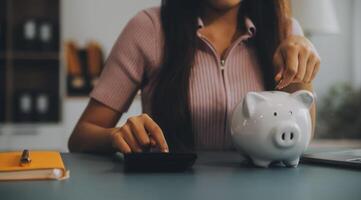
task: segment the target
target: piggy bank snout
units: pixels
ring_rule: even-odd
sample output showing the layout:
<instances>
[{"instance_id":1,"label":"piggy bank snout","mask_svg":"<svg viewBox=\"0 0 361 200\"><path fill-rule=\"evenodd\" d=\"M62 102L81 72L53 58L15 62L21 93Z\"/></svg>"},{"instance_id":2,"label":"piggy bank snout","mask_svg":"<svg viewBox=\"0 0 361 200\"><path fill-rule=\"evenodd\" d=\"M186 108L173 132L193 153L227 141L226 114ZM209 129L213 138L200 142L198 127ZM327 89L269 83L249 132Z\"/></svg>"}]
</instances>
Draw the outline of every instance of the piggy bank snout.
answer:
<instances>
[{"instance_id":1,"label":"piggy bank snout","mask_svg":"<svg viewBox=\"0 0 361 200\"><path fill-rule=\"evenodd\" d=\"M290 148L294 146L300 141L301 133L299 126L295 123L291 123L283 122L285 123L280 123L278 124L274 127L273 140L276 146L280 148Z\"/></svg>"}]
</instances>

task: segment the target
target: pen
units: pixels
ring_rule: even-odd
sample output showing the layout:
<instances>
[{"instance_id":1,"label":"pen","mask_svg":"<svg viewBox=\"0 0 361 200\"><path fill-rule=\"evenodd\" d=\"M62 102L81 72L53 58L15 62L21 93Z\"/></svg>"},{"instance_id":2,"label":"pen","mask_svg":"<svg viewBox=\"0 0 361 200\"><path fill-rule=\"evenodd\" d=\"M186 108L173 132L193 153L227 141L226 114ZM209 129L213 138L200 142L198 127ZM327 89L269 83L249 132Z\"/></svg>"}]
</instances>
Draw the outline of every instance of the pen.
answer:
<instances>
[{"instance_id":1,"label":"pen","mask_svg":"<svg viewBox=\"0 0 361 200\"><path fill-rule=\"evenodd\" d=\"M21 166L25 166L30 165L31 161L29 150L25 149L26 150L23 150L20 160L20 164Z\"/></svg>"}]
</instances>

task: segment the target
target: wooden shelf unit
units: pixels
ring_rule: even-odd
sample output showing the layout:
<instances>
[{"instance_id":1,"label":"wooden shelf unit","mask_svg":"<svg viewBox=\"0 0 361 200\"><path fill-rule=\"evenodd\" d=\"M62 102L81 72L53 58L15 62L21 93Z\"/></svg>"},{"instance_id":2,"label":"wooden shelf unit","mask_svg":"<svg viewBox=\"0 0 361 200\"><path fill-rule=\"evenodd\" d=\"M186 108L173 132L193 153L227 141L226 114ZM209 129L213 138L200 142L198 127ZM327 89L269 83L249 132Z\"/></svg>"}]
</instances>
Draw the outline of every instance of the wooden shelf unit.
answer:
<instances>
[{"instance_id":1,"label":"wooden shelf unit","mask_svg":"<svg viewBox=\"0 0 361 200\"><path fill-rule=\"evenodd\" d=\"M60 4L59 0L0 0L0 21L3 34L0 34L0 123L58 123L61 119L61 114L62 102L60 94L60 79L61 75L60 62ZM39 99L38 96L45 95L47 98L46 104L50 110L48 114L43 116L33 113L27 118L18 117L18 96L23 93L28 93L37 97L33 99ZM22 36L24 33L24 24L29 20L35 21L37 35L40 31L40 24L48 23L51 27L52 46L45 48L43 44L39 40L25 47ZM33 107L38 104L32 103ZM3 39L1 35L4 35Z\"/></svg>"}]
</instances>

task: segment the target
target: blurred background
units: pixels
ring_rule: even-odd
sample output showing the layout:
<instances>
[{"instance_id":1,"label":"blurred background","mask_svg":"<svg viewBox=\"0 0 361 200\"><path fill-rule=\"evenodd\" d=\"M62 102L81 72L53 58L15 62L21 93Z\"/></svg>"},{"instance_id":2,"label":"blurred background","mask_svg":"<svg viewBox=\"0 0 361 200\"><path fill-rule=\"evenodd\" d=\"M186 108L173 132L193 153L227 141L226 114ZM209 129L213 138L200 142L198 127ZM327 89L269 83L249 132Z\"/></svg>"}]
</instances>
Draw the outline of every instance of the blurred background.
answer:
<instances>
[{"instance_id":1,"label":"blurred background","mask_svg":"<svg viewBox=\"0 0 361 200\"><path fill-rule=\"evenodd\" d=\"M114 42L130 18L142 9L159 5L161 0L142 0L132 1L110 0L0 0L0 151L24 149L45 149L68 152L67 141L74 126L88 102L88 93L95 84ZM291 0L294 17L300 22L306 35L314 44L322 59L321 69L314 83L318 106L318 115L316 135L313 145L330 145L361 147L361 12L361 0L345 0L341 1L331 0ZM129 111L122 118L119 123L123 123L127 117L142 113L139 94L135 99Z\"/></svg>"}]
</instances>

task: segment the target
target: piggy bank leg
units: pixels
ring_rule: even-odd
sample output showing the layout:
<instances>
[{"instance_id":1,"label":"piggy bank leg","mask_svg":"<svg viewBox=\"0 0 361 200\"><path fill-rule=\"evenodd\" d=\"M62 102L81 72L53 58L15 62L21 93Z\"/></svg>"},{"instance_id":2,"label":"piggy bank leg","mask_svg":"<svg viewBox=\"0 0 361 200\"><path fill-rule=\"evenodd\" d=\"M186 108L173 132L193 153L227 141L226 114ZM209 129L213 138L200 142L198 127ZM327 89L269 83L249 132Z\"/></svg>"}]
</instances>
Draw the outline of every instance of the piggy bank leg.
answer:
<instances>
[{"instance_id":1,"label":"piggy bank leg","mask_svg":"<svg viewBox=\"0 0 361 200\"><path fill-rule=\"evenodd\" d=\"M259 159L255 158L251 158L252 161L254 165L258 166L259 167L268 168L271 162L269 161Z\"/></svg>"},{"instance_id":2,"label":"piggy bank leg","mask_svg":"<svg viewBox=\"0 0 361 200\"><path fill-rule=\"evenodd\" d=\"M283 161L284 163L287 167L297 167L299 163L300 158L297 158L293 160Z\"/></svg>"}]
</instances>

